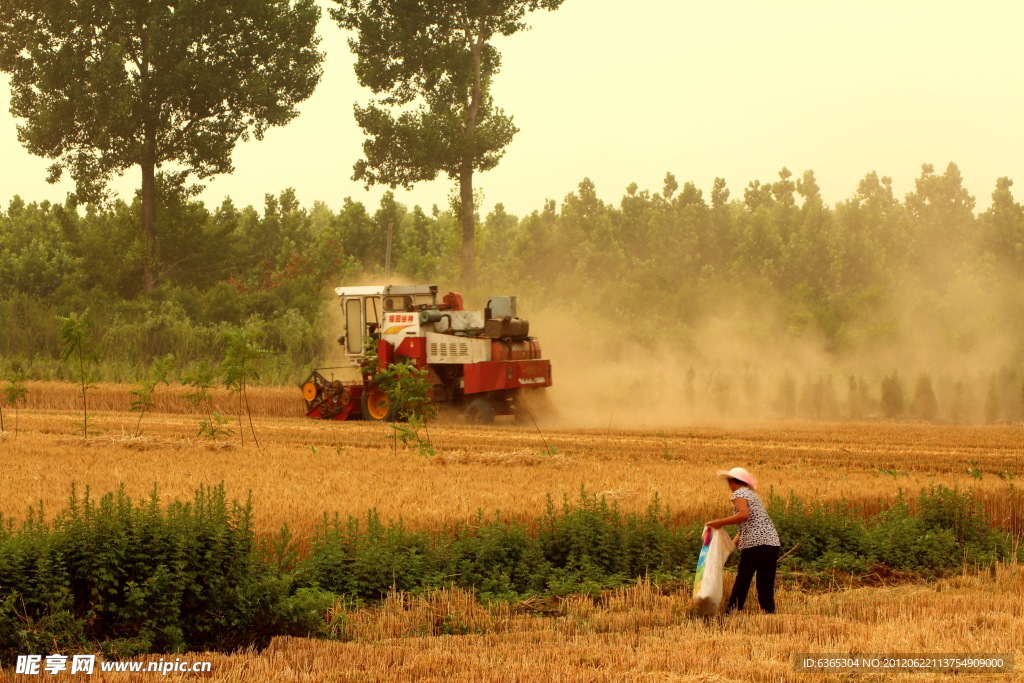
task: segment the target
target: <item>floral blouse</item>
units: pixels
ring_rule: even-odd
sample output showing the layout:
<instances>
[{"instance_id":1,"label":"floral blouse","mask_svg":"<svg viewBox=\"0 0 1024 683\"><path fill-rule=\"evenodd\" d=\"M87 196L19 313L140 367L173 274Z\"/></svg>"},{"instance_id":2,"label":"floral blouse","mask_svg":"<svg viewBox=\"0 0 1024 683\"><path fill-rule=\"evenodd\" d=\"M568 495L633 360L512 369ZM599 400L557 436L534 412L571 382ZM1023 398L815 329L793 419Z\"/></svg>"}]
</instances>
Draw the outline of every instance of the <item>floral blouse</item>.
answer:
<instances>
[{"instance_id":1,"label":"floral blouse","mask_svg":"<svg viewBox=\"0 0 1024 683\"><path fill-rule=\"evenodd\" d=\"M776 528L766 512L762 503L757 493L748 487L744 486L736 490L729 499L744 498L748 503L750 514L749 518L738 525L740 537L738 545L738 549L752 548L758 546L781 546ZM734 503L734 515L738 512Z\"/></svg>"}]
</instances>

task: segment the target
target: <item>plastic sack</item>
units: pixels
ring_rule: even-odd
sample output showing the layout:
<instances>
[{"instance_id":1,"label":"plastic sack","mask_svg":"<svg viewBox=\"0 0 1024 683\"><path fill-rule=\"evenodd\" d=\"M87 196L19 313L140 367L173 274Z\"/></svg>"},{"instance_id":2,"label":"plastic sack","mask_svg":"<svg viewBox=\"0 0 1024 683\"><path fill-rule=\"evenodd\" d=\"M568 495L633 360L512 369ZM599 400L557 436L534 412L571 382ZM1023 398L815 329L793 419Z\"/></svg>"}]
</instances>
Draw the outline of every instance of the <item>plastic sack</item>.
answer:
<instances>
[{"instance_id":1,"label":"plastic sack","mask_svg":"<svg viewBox=\"0 0 1024 683\"><path fill-rule=\"evenodd\" d=\"M723 567L730 554L735 550L735 546L728 534L721 529L714 529L704 526L703 545L698 560L694 583L693 597L695 606L703 616L711 616L717 612L723 597Z\"/></svg>"}]
</instances>

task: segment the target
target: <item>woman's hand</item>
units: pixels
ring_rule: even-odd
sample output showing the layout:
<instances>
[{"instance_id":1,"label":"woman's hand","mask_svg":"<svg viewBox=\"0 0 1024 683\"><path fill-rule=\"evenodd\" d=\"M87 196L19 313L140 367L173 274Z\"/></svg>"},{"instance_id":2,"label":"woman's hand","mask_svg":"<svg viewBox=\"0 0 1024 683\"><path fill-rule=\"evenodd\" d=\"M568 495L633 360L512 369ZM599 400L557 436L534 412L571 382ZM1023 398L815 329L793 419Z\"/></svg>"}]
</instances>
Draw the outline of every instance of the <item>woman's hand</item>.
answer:
<instances>
[{"instance_id":1,"label":"woman's hand","mask_svg":"<svg viewBox=\"0 0 1024 683\"><path fill-rule=\"evenodd\" d=\"M726 518L713 520L705 523L714 530L722 527L741 523L749 519L750 515L749 506L746 500L742 498L737 498L734 503L738 513Z\"/></svg>"}]
</instances>

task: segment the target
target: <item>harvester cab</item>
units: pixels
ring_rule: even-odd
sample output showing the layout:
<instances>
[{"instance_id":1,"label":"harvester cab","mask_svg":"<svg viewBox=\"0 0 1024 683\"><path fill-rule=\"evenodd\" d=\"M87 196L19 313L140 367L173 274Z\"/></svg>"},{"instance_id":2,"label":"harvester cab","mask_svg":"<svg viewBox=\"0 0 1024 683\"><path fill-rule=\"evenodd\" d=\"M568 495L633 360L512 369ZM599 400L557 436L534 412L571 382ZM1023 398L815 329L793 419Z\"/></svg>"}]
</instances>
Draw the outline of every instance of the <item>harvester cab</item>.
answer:
<instances>
[{"instance_id":1,"label":"harvester cab","mask_svg":"<svg viewBox=\"0 0 1024 683\"><path fill-rule=\"evenodd\" d=\"M349 364L358 368L362 363L365 350L365 338L379 340L381 321L384 316L394 313L410 313L437 307L437 285L422 286L350 287L340 287L335 290L341 300L343 315L344 333L338 337L338 343L344 347Z\"/></svg>"},{"instance_id":2,"label":"harvester cab","mask_svg":"<svg viewBox=\"0 0 1024 683\"><path fill-rule=\"evenodd\" d=\"M341 366L315 369L302 385L308 417L342 420L360 418L372 420L393 420L387 395L376 384L374 375L394 363L407 362L427 371L433 401L464 411L467 422L489 424L497 415L514 414L527 393L551 386L551 364L542 358L539 341L529 335L529 322L517 317L515 296L492 297L483 311L465 309L461 294L452 291L439 299L437 285L342 286L336 289L343 313L343 332L338 338L346 362ZM375 353L377 366L370 366Z\"/></svg>"}]
</instances>

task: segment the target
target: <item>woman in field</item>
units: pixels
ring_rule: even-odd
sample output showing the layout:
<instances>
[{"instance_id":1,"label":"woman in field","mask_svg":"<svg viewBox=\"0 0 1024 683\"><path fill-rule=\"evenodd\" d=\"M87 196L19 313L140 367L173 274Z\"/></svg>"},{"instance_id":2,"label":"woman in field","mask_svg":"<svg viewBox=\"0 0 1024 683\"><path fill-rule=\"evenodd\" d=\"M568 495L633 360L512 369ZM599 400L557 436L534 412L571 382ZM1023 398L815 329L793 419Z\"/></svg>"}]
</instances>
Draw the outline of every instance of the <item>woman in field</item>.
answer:
<instances>
[{"instance_id":1,"label":"woman in field","mask_svg":"<svg viewBox=\"0 0 1024 683\"><path fill-rule=\"evenodd\" d=\"M739 531L734 543L741 552L737 576L725 612L743 609L752 579L755 574L759 604L766 613L775 613L774 587L780 543L778 534L761 501L756 492L757 480L743 468L734 468L728 471L718 471L718 477L726 481L732 493L734 512L732 516L707 522L708 526L716 529L733 524L738 524Z\"/></svg>"}]
</instances>

